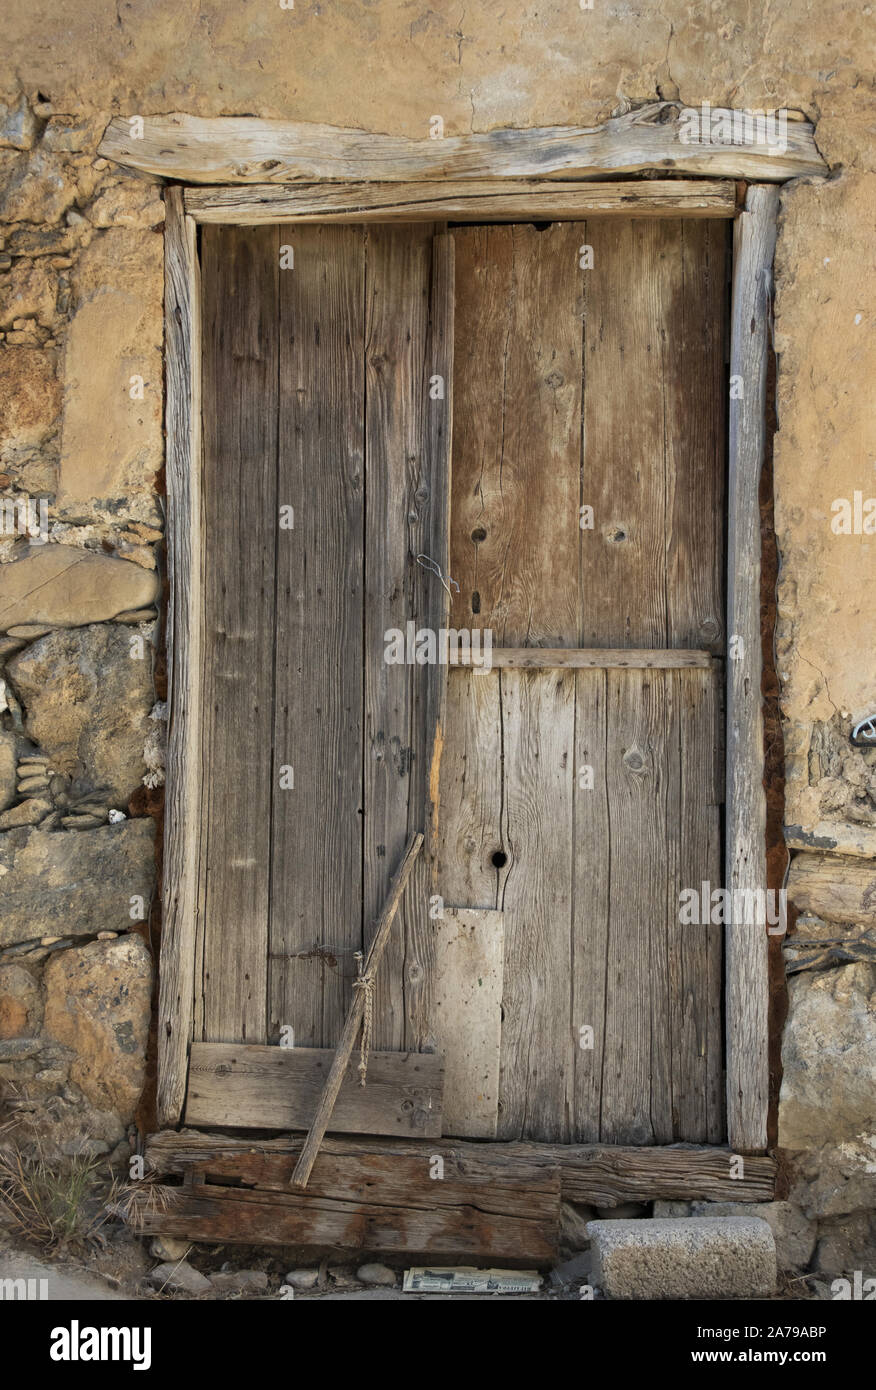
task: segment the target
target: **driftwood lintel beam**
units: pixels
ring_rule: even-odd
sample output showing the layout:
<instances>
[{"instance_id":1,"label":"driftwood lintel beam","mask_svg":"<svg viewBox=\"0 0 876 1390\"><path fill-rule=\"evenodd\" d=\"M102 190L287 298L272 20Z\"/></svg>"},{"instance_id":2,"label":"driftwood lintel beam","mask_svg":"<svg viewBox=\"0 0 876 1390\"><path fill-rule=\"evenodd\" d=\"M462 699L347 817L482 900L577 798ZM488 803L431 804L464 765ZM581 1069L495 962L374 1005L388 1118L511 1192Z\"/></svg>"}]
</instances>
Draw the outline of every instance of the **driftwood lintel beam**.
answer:
<instances>
[{"instance_id":1,"label":"driftwood lintel beam","mask_svg":"<svg viewBox=\"0 0 876 1390\"><path fill-rule=\"evenodd\" d=\"M100 155L115 162L189 184L280 184L337 181L401 182L469 178L592 178L652 171L778 183L800 175L827 174L827 167L815 145L811 123L788 119L781 140L761 138L746 122L747 113L713 109L708 134L717 133L716 119L727 118L726 131L740 130L739 141L692 138L690 119L680 102L654 102L593 127L555 127L515 129L418 139L315 124L230 116L205 119L182 113L111 120L99 148Z\"/></svg>"}]
</instances>

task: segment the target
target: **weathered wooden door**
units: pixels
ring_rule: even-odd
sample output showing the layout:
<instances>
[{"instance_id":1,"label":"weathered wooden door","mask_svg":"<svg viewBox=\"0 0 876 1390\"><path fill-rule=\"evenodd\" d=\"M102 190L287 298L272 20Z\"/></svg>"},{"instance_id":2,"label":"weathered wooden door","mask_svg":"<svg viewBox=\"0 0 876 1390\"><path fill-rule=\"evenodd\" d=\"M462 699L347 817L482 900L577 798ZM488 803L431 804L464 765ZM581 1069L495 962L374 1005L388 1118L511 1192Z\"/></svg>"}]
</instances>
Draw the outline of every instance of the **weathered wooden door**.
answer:
<instances>
[{"instance_id":1,"label":"weathered wooden door","mask_svg":"<svg viewBox=\"0 0 876 1390\"><path fill-rule=\"evenodd\" d=\"M433 375L450 382L448 240L423 223L417 227L273 226L258 229L206 227L202 231L205 610L204 625L203 841L193 1040L331 1046L338 1042L360 951L410 832L424 823L429 689L420 667L385 663L385 631L438 617L443 589L420 557L432 555L447 531L449 397L429 386ZM411 942L422 942L427 900L426 867L419 864L380 976L375 1046L418 1049L424 973L406 964Z\"/></svg>"},{"instance_id":2,"label":"weathered wooden door","mask_svg":"<svg viewBox=\"0 0 876 1390\"><path fill-rule=\"evenodd\" d=\"M612 221L458 228L330 226L202 227L205 601L202 840L193 1040L275 1044L290 1028L299 1047L337 1043L360 950L408 834L427 819L432 738L442 706L431 859L411 883L379 977L375 1046L428 1051L438 1034L433 986L443 937L429 902L505 914L496 1122L476 1134L641 1144L722 1138L720 929L679 925L679 889L720 882L725 273L726 233L720 222ZM493 670L452 670L443 702L439 670L385 661L387 631L441 626L448 548L453 627L493 633ZM562 649L570 659L527 668L517 649ZM454 396L452 494L449 431L451 386Z\"/></svg>"},{"instance_id":3,"label":"weathered wooden door","mask_svg":"<svg viewBox=\"0 0 876 1390\"><path fill-rule=\"evenodd\" d=\"M497 1137L640 1144L722 1139L721 928L679 923L679 890L720 881L723 608L724 344L727 234L717 223L643 219L457 229L454 433L450 555L454 624L492 630L494 670L461 669L451 673L441 781L439 883L448 903L503 909L505 942ZM525 669L538 653L516 649L563 648L572 668Z\"/></svg>"}]
</instances>

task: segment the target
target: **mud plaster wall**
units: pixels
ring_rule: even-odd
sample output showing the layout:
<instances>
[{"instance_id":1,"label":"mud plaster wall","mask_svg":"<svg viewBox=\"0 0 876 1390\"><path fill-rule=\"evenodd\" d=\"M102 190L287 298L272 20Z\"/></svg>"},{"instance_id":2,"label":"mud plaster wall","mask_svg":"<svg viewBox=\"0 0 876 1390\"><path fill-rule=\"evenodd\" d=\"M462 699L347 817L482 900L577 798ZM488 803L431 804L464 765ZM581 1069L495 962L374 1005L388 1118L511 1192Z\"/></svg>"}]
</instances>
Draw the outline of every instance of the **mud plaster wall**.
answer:
<instances>
[{"instance_id":1,"label":"mud plaster wall","mask_svg":"<svg viewBox=\"0 0 876 1390\"><path fill-rule=\"evenodd\" d=\"M874 1265L874 1124L868 1079L874 1060L871 946L876 875L876 753L850 747L851 724L876 706L871 612L876 538L831 532L834 499L876 495L876 458L868 400L874 375L873 319L874 99L867 75L874 26L871 6L624 3L457 4L279 3L274 0L82 0L76 7L18 0L5 12L0 97L0 489L5 498L49 498L49 543L0 536L0 657L6 698L0 742L0 1057L12 1108L61 1147L123 1152L143 1073L152 967L147 920L154 891L153 834L144 787L161 784L161 704L155 678L163 512L155 481L162 464L162 216L160 185L97 159L95 147L110 116L178 111L292 118L422 137L438 113L448 134L510 126L595 123L656 96L748 108L795 107L814 121L831 178L784 188L776 271L777 435L775 442L775 520L780 561L776 647L786 758L786 822L797 853L789 882L801 908L796 937L785 949L791 971L778 1137L791 1171L790 1202L774 1206L787 1263L829 1271Z\"/></svg>"}]
</instances>

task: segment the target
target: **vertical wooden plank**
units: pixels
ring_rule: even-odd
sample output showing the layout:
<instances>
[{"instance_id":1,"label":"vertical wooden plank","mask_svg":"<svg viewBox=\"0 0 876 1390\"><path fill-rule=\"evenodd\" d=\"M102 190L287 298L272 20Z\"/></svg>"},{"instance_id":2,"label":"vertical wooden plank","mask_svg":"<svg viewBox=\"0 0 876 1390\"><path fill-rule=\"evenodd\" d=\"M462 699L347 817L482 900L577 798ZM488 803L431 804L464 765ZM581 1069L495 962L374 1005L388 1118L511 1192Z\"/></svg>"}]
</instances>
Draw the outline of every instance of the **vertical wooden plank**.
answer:
<instances>
[{"instance_id":1,"label":"vertical wooden plank","mask_svg":"<svg viewBox=\"0 0 876 1390\"><path fill-rule=\"evenodd\" d=\"M456 229L458 302L457 379L459 429L455 432L451 572L460 587L451 608L455 627L492 628L497 646L575 646L580 623L578 577L582 321L584 271L579 268L578 248L584 238L583 223L558 223L541 232L528 225Z\"/></svg>"},{"instance_id":2,"label":"vertical wooden plank","mask_svg":"<svg viewBox=\"0 0 876 1390\"><path fill-rule=\"evenodd\" d=\"M724 1137L721 962L722 948L720 924L682 924L679 919L679 892L683 887L700 891L703 881L718 889L721 885L720 783L715 775L715 751L723 745L718 690L723 671L719 665L710 671L678 671L665 673L672 690L672 721L667 737L678 747L676 809L678 830L678 858L668 886L667 906L672 1054L673 1137L688 1142L719 1143Z\"/></svg>"},{"instance_id":3,"label":"vertical wooden plank","mask_svg":"<svg viewBox=\"0 0 876 1390\"><path fill-rule=\"evenodd\" d=\"M503 914L490 910L445 906L441 917L433 922L434 952L433 1024L437 1048L445 1060L442 1134L460 1137L495 1138L498 1116L504 941Z\"/></svg>"},{"instance_id":4,"label":"vertical wooden plank","mask_svg":"<svg viewBox=\"0 0 876 1390\"><path fill-rule=\"evenodd\" d=\"M574 1090L570 1142L597 1142L600 1137L601 1090L606 1019L606 973L609 932L609 896L612 862L612 830L609 818L606 757L607 679L604 670L592 669L575 672L575 730L574 781L571 1014L574 1055ZM581 1028L593 1031L582 1036Z\"/></svg>"},{"instance_id":5,"label":"vertical wooden plank","mask_svg":"<svg viewBox=\"0 0 876 1390\"><path fill-rule=\"evenodd\" d=\"M179 1123L185 1095L188 1048L192 1034L195 947L200 831L200 677L202 615L201 533L200 288L196 224L183 213L183 189L177 186L165 190L165 299L168 575L169 594L166 633L168 677L168 740L164 838L163 905L158 1034L158 1121L164 1127Z\"/></svg>"},{"instance_id":6,"label":"vertical wooden plank","mask_svg":"<svg viewBox=\"0 0 876 1390\"><path fill-rule=\"evenodd\" d=\"M667 297L663 307L665 331L664 360L665 404L664 446L667 507L666 563L667 571L667 646L723 651L725 630L724 593L724 533L723 514L727 447L725 353L729 236L727 226L701 219L673 222L672 264Z\"/></svg>"},{"instance_id":7,"label":"vertical wooden plank","mask_svg":"<svg viewBox=\"0 0 876 1390\"><path fill-rule=\"evenodd\" d=\"M438 888L446 901L484 908L495 908L501 899L509 868L493 864L493 854L504 855L502 814L503 800L502 719L499 673L454 668L449 672L445 745L441 758L436 868Z\"/></svg>"},{"instance_id":8,"label":"vertical wooden plank","mask_svg":"<svg viewBox=\"0 0 876 1390\"><path fill-rule=\"evenodd\" d=\"M624 223L591 222L587 227L595 265L586 274L586 304L582 503L594 509L594 527L581 532L581 581L585 618L580 642L586 646L671 646L720 650L723 444L720 386L723 372L723 259L721 236L678 220L643 219Z\"/></svg>"},{"instance_id":9,"label":"vertical wooden plank","mask_svg":"<svg viewBox=\"0 0 876 1390\"><path fill-rule=\"evenodd\" d=\"M275 626L275 551L277 536L277 437L279 241L277 227L256 229L212 227L203 229L204 315L203 413L204 435L204 528L207 541L204 563L204 715L201 754L204 772L202 873L205 886L203 934L203 1041L265 1042L266 1024L271 792L280 769L272 763L272 717Z\"/></svg>"},{"instance_id":10,"label":"vertical wooden plank","mask_svg":"<svg viewBox=\"0 0 876 1390\"><path fill-rule=\"evenodd\" d=\"M728 501L728 637L731 643L727 685L726 886L732 891L766 892L766 811L763 784L763 727L761 697L760 592L760 521L758 489L766 436L765 402L772 296L772 274L779 193L774 187L753 186L748 189L745 210L735 223L730 379L741 385L741 397L735 391L730 399ZM726 928L727 1106L728 1139L733 1148L743 1152L763 1151L767 1141L768 1081L768 942L763 922Z\"/></svg>"},{"instance_id":11,"label":"vertical wooden plank","mask_svg":"<svg viewBox=\"0 0 876 1390\"><path fill-rule=\"evenodd\" d=\"M295 1046L334 1047L341 1036L355 970L354 953L362 944L363 690L364 514L364 228L298 225L279 228L280 244L293 248L294 268L281 269L279 319L280 362L278 506L294 508L294 528L277 530L275 701L273 727L275 763L294 767L294 789L273 788L269 998L269 1038L277 1042L282 1025L293 1027Z\"/></svg>"},{"instance_id":12,"label":"vertical wooden plank","mask_svg":"<svg viewBox=\"0 0 876 1390\"><path fill-rule=\"evenodd\" d=\"M444 231L433 237L427 349L424 366L427 388L425 398L425 459L428 496L428 553L433 562L426 576L426 624L439 632L448 625L450 608L449 559L454 371L455 247L453 236ZM446 662L424 668L421 678L426 681L423 768L427 781L424 789L426 842L422 879L430 896L438 894L439 810L439 780L447 717L449 671ZM430 916L418 910L410 921L411 934L407 942L406 999L406 1046L419 1052L434 1047L432 1024L433 1013L434 951ZM436 565L444 582L433 573Z\"/></svg>"},{"instance_id":13,"label":"vertical wooden plank","mask_svg":"<svg viewBox=\"0 0 876 1390\"><path fill-rule=\"evenodd\" d=\"M501 674L504 787L502 818L504 852L509 856L500 904L505 913L505 968L499 1122L496 1135L504 1139L536 1136L560 1142L568 1141L574 1065L570 1018L573 758L574 752L575 672L503 670Z\"/></svg>"},{"instance_id":14,"label":"vertical wooden plank","mask_svg":"<svg viewBox=\"0 0 876 1390\"><path fill-rule=\"evenodd\" d=\"M666 743L666 689L663 671L608 671L607 751L606 770L612 851L606 979L607 994L603 1070L601 1135L605 1142L641 1144L667 1142L672 1138L668 965L666 954L667 843L675 832L667 818L668 749Z\"/></svg>"},{"instance_id":15,"label":"vertical wooden plank","mask_svg":"<svg viewBox=\"0 0 876 1390\"><path fill-rule=\"evenodd\" d=\"M438 580L416 561L432 544L427 439L429 307L433 228L428 224L413 226L380 226L368 228L366 246L366 374L365 683L365 805L363 895L366 945L391 875L412 832L423 828L426 812L427 750L427 668L417 664L387 664L385 635L391 628L405 634L409 620L418 628L429 626L429 614L441 610L433 594ZM429 871L424 856L420 856L406 891L375 991L375 1048L402 1051L408 1027L405 1003L406 986L418 983L425 965L407 957L406 942L427 940Z\"/></svg>"}]
</instances>

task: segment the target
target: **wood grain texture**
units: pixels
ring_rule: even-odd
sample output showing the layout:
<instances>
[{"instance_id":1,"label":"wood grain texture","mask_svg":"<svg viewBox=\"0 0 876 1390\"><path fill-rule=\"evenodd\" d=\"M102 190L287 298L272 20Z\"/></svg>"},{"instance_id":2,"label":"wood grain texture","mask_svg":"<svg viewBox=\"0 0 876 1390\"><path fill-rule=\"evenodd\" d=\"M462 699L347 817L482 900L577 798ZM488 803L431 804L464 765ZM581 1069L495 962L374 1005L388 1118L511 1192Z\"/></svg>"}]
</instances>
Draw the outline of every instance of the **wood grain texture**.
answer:
<instances>
[{"instance_id":1,"label":"wood grain texture","mask_svg":"<svg viewBox=\"0 0 876 1390\"><path fill-rule=\"evenodd\" d=\"M502 993L504 958L504 935L503 914L489 910L444 906L442 916L433 921L434 947L434 981L432 993L432 1024L437 1046L446 1066L443 1111L443 1133L470 1138L495 1138L497 1127L502 1026Z\"/></svg>"},{"instance_id":2,"label":"wood grain texture","mask_svg":"<svg viewBox=\"0 0 876 1390\"><path fill-rule=\"evenodd\" d=\"M335 1055L334 1049L197 1044L192 1044L185 1123L195 1125L218 1125L250 1129L310 1129ZM387 1053L370 1053L366 1088L361 1087L355 1063L349 1063L330 1119L332 1132L438 1138L442 1131L443 1058L435 1054Z\"/></svg>"},{"instance_id":3,"label":"wood grain texture","mask_svg":"<svg viewBox=\"0 0 876 1390\"><path fill-rule=\"evenodd\" d=\"M294 507L294 529L276 529L276 640L273 739L277 763L294 766L294 789L275 788L272 807L269 1037L279 1042L281 1027L293 1028L295 1047L334 1047L341 1035L355 971L353 953L362 947L363 671L365 464L363 432L365 235L361 228L280 227L279 244L293 248L294 268L281 269L278 329L280 360L278 505Z\"/></svg>"},{"instance_id":4,"label":"wood grain texture","mask_svg":"<svg viewBox=\"0 0 876 1390\"><path fill-rule=\"evenodd\" d=\"M803 121L788 121L786 152L759 143L740 146L686 142L682 137L689 129L679 102L654 102L592 128L556 127L496 131L418 140L318 124L277 121L242 116L203 118L180 113L144 117L142 135L135 135L129 120L118 116L109 123L98 150L103 157L135 168L190 183L281 183L339 180L401 181L466 177L573 175L619 174L670 167L683 173L776 181L807 174L826 174L827 168L815 146L812 125Z\"/></svg>"},{"instance_id":5,"label":"wood grain texture","mask_svg":"<svg viewBox=\"0 0 876 1390\"><path fill-rule=\"evenodd\" d=\"M721 229L674 221L643 221L592 225L586 238L593 248L594 269L586 274L584 411L581 502L593 509L593 527L581 531L582 646L680 647L721 651L723 632L722 568L723 366L725 240Z\"/></svg>"},{"instance_id":6,"label":"wood grain texture","mask_svg":"<svg viewBox=\"0 0 876 1390\"><path fill-rule=\"evenodd\" d=\"M454 437L453 522L451 540L451 575L461 588L450 604L454 628L492 629L494 645L505 646L573 646L580 626L578 576L582 321L584 273L579 267L579 247L586 238L583 223L553 224L542 232L529 225L456 229L457 310L455 342L457 425Z\"/></svg>"},{"instance_id":7,"label":"wood grain texture","mask_svg":"<svg viewBox=\"0 0 876 1390\"><path fill-rule=\"evenodd\" d=\"M799 910L811 913L830 921L858 924L871 927L876 926L876 867L872 862L838 855L809 852L795 855L791 863L787 885L788 897Z\"/></svg>"},{"instance_id":8,"label":"wood grain texture","mask_svg":"<svg viewBox=\"0 0 876 1390\"><path fill-rule=\"evenodd\" d=\"M200 834L200 678L203 591L201 547L200 275L195 224L184 215L182 189L166 189L165 296L168 573L168 609L166 627L168 683L167 793L165 802L162 945L158 1015L158 1111L160 1124L174 1124L180 1119L185 1095L188 1047L193 1027L193 1001Z\"/></svg>"},{"instance_id":9,"label":"wood grain texture","mask_svg":"<svg viewBox=\"0 0 876 1390\"><path fill-rule=\"evenodd\" d=\"M574 852L572 829L575 673L504 671L498 677L501 693L503 742L502 848L508 859L503 868L499 904L505 914L505 961L498 1138L534 1137L559 1141L568 1140L573 1071L569 986L572 948L571 895Z\"/></svg>"},{"instance_id":10,"label":"wood grain texture","mask_svg":"<svg viewBox=\"0 0 876 1390\"><path fill-rule=\"evenodd\" d=\"M728 541L728 637L732 645L727 670L726 886L731 892L766 890L766 810L763 777L762 663L760 629L760 516L758 492L766 439L765 401L768 357L771 350L772 268L775 247L778 190L754 186L747 192L746 209L735 227L730 374L741 382L742 398L729 400ZM769 1073L768 1050L768 942L764 926L731 925L726 928L727 1110L729 1142L742 1152L757 1152L766 1147Z\"/></svg>"},{"instance_id":11,"label":"wood grain texture","mask_svg":"<svg viewBox=\"0 0 876 1390\"><path fill-rule=\"evenodd\" d=\"M733 1151L727 1148L686 1145L651 1147L539 1144L526 1142L482 1143L457 1140L423 1141L336 1137L328 1136L313 1169L311 1192L338 1198L361 1190L368 1175L379 1178L374 1198L381 1189L391 1198L417 1184L423 1185L431 1158L436 1152L444 1159L445 1178L495 1185L497 1196L512 1187L511 1202L519 1201L512 1189L530 1182L539 1168L558 1169L562 1200L611 1207L626 1201L695 1200L762 1202L775 1200L777 1161L769 1156L754 1156L746 1161L743 1175L731 1178ZM288 1192L288 1178L301 1146L301 1139L288 1138L255 1142L223 1135L168 1131L148 1137L145 1152L148 1168L160 1176L237 1177L263 1188ZM438 1184L426 1178L432 1196L425 1199L435 1201ZM419 1171L405 1168L405 1159L419 1164Z\"/></svg>"},{"instance_id":12,"label":"wood grain texture","mask_svg":"<svg viewBox=\"0 0 876 1390\"><path fill-rule=\"evenodd\" d=\"M643 1144L717 1140L723 1136L720 953L719 927L679 925L680 889L720 883L719 786L715 749L720 746L719 665L712 668L500 671L487 675L458 671L451 673L447 744L442 769L439 882L446 895L468 893L466 901L494 905L505 913L505 951L499 1136Z\"/></svg>"},{"instance_id":13,"label":"wood grain texture","mask_svg":"<svg viewBox=\"0 0 876 1390\"><path fill-rule=\"evenodd\" d=\"M443 486L429 459L430 413L429 389L430 295L433 229L426 223L415 227L380 227L369 230L366 254L365 440L367 467L365 560L364 817L363 899L366 942L409 833L425 825L428 772L428 677L436 668L386 662L386 633L390 628L405 632L409 619L423 627L434 626L428 615L442 610L439 581L415 560L433 545L432 488ZM375 1047L403 1051L410 1028L408 986L424 989L428 976L428 866L422 857L415 867L375 996Z\"/></svg>"},{"instance_id":14,"label":"wood grain texture","mask_svg":"<svg viewBox=\"0 0 876 1390\"><path fill-rule=\"evenodd\" d=\"M275 552L277 536L277 481L279 238L276 229L210 228L202 233L204 301L203 412L204 429L204 579L202 795L203 850L202 865L203 906L198 993L203 1003L194 1036L203 1041L265 1042L271 841L271 800L280 770L273 757L273 676L275 641Z\"/></svg>"},{"instance_id":15,"label":"wood grain texture","mask_svg":"<svg viewBox=\"0 0 876 1390\"><path fill-rule=\"evenodd\" d=\"M390 939L392 926L424 844L423 832L416 832L410 838L390 884L380 913L374 924L373 935L365 955L361 977L368 985L354 988L341 1037L330 1066L315 1114L291 1179L293 1186L305 1188L321 1142L330 1122L332 1112L347 1073L348 1064L355 1044L363 1027L367 1030L366 1009L374 1000L378 970ZM373 1047L373 1035L368 1038L363 1030L362 1046ZM364 1074L360 1079L360 1085L365 1086ZM367 1066L367 1059L359 1064Z\"/></svg>"},{"instance_id":16,"label":"wood grain texture","mask_svg":"<svg viewBox=\"0 0 876 1390\"><path fill-rule=\"evenodd\" d=\"M650 180L643 182L581 183L576 185L494 178L435 182L290 185L284 188L267 185L189 188L185 192L185 211L199 222L250 224L281 221L337 221L371 223L445 219L455 221L577 220L591 216L659 216L733 219L736 214L736 185L731 181Z\"/></svg>"}]
</instances>

